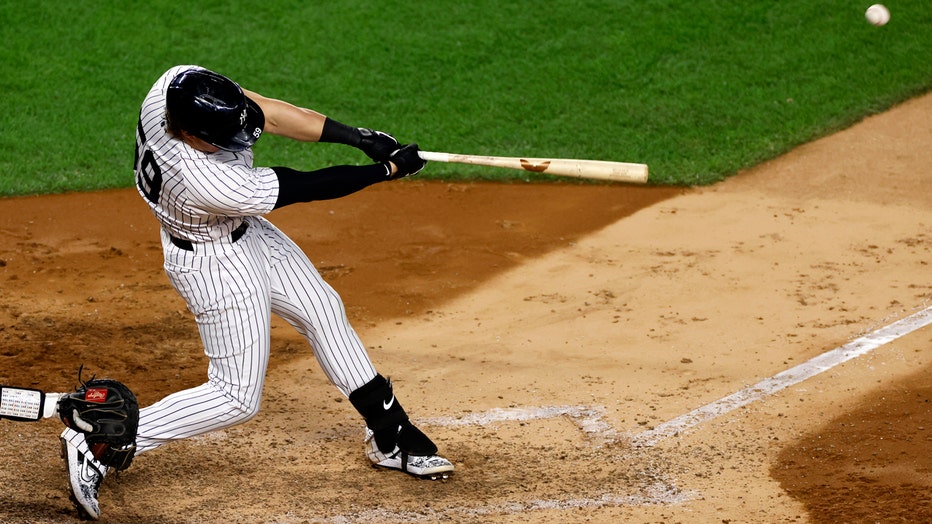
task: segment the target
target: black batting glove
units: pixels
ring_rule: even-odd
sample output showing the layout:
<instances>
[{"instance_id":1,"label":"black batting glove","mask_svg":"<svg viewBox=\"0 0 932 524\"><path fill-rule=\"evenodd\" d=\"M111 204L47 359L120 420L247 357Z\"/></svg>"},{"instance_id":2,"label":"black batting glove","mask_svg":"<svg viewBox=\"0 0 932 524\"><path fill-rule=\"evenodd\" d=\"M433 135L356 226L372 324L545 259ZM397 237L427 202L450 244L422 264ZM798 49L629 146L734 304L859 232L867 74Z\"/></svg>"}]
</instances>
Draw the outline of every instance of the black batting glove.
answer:
<instances>
[{"instance_id":1,"label":"black batting glove","mask_svg":"<svg viewBox=\"0 0 932 524\"><path fill-rule=\"evenodd\" d=\"M327 116L324 122L319 140L321 142L338 143L352 146L359 149L376 162L386 162L392 153L397 150L400 146L396 139L387 133L366 128L352 127L337 121Z\"/></svg>"},{"instance_id":2,"label":"black batting glove","mask_svg":"<svg viewBox=\"0 0 932 524\"><path fill-rule=\"evenodd\" d=\"M365 153L368 157L377 162L383 162L389 159L392 153L399 148L399 144L396 139L387 133L366 128L358 128L360 138L360 142L356 147Z\"/></svg>"},{"instance_id":3,"label":"black batting glove","mask_svg":"<svg viewBox=\"0 0 932 524\"><path fill-rule=\"evenodd\" d=\"M388 160L397 166L395 175L390 175L389 179L397 179L413 175L417 173L426 166L427 161L420 158L418 154L419 148L417 144L408 144L396 150L390 155Z\"/></svg>"}]
</instances>

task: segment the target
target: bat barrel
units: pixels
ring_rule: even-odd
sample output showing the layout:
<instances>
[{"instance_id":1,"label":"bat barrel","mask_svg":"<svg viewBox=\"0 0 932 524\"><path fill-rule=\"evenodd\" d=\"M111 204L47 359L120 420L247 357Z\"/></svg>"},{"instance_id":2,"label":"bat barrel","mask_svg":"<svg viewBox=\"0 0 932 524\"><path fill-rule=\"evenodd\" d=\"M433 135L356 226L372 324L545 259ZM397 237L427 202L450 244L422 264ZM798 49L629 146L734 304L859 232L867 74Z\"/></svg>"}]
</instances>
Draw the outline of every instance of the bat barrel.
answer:
<instances>
[{"instance_id":1,"label":"bat barrel","mask_svg":"<svg viewBox=\"0 0 932 524\"><path fill-rule=\"evenodd\" d=\"M646 183L648 179L648 166L644 164L616 162L596 160L570 159L554 159L486 156L457 154L439 152L419 151L419 155L423 160L479 165L512 169L559 176L630 183Z\"/></svg>"}]
</instances>

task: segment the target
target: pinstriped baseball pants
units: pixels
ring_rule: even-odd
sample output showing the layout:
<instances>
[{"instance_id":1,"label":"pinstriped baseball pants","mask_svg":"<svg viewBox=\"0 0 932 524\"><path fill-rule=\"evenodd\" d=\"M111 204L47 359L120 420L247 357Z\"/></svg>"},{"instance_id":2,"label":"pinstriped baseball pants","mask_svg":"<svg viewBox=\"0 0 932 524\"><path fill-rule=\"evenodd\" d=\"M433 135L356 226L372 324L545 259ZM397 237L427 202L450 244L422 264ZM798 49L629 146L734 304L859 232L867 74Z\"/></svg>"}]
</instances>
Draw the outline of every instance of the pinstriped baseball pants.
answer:
<instances>
[{"instance_id":1,"label":"pinstriped baseball pants","mask_svg":"<svg viewBox=\"0 0 932 524\"><path fill-rule=\"evenodd\" d=\"M252 216L247 232L238 240L194 245L194 251L186 251L171 244L162 232L166 272L172 285L184 299L195 317L206 354L209 358L208 381L197 387L172 394L140 411L137 454L156 448L168 442L217 430L247 421L258 413L270 352L271 314L277 314L294 327L313 347L315 356L328 379L346 396L375 377L376 371L360 339L349 323L340 297L321 277L301 249L279 229L263 218Z\"/></svg>"}]
</instances>

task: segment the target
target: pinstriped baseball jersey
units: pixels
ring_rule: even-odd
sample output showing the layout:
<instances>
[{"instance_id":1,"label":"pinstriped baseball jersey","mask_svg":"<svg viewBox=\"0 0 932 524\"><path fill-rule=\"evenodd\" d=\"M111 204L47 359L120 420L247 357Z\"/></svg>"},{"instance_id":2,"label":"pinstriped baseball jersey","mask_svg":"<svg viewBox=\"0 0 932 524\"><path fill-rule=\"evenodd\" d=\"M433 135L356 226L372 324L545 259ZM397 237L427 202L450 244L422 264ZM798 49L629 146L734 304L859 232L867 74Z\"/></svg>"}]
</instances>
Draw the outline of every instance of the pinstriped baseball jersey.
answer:
<instances>
[{"instance_id":1,"label":"pinstriped baseball jersey","mask_svg":"<svg viewBox=\"0 0 932 524\"><path fill-rule=\"evenodd\" d=\"M360 339L349 324L340 296L324 281L301 249L263 216L275 207L279 190L278 177L271 168L254 168L252 151L204 153L193 148L166 130L166 92L174 76L194 66L178 66L163 74L144 99L137 128L135 170L137 189L160 223L166 274L196 319L209 366L206 384L175 393L141 410L136 454L176 439L187 438L246 421L258 412L270 351L271 314L280 315L308 340L324 373L345 396L373 379L377 374Z\"/></svg>"},{"instance_id":2,"label":"pinstriped baseball jersey","mask_svg":"<svg viewBox=\"0 0 932 524\"><path fill-rule=\"evenodd\" d=\"M223 151L209 154L196 150L170 134L166 129L166 91L171 80L181 72L197 66L177 66L165 73L152 88L144 100L137 129L137 144L135 164L137 189L147 202L164 229L172 236L196 242L214 241L229 236L241 223L241 217L268 213L274 208L278 195L278 179L271 168L252 168L253 154L250 148L238 153Z\"/></svg>"}]
</instances>

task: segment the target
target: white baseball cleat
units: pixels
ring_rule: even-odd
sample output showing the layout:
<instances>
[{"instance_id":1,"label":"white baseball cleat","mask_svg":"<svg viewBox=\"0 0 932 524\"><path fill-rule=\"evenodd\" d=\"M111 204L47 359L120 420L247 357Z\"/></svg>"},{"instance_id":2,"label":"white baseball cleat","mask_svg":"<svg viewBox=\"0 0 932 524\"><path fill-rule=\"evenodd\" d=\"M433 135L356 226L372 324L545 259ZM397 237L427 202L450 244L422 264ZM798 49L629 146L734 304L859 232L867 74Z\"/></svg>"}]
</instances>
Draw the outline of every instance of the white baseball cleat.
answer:
<instances>
[{"instance_id":1,"label":"white baseball cleat","mask_svg":"<svg viewBox=\"0 0 932 524\"><path fill-rule=\"evenodd\" d=\"M418 456L410 455L396 446L392 452L388 454L382 453L376 444L373 431L367 428L365 442L367 455L374 467L378 467L398 470L419 478L433 480L441 480L449 478L454 469L453 464L446 459L437 455L428 455Z\"/></svg>"},{"instance_id":2,"label":"white baseball cleat","mask_svg":"<svg viewBox=\"0 0 932 524\"><path fill-rule=\"evenodd\" d=\"M96 520L101 516L98 501L98 494L101 483L108 470L108 468L96 460L90 451L83 434L69 428L64 430L60 438L62 446L62 457L66 463L71 491L71 498L81 518Z\"/></svg>"}]
</instances>

